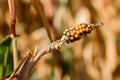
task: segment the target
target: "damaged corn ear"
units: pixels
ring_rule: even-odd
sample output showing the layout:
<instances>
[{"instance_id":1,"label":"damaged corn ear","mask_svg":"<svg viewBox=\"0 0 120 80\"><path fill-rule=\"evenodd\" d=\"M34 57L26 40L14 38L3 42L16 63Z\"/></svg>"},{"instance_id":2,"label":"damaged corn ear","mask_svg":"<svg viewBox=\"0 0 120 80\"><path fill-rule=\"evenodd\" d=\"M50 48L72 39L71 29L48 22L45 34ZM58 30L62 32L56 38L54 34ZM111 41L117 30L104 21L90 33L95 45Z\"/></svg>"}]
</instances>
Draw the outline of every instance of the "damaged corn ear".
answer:
<instances>
[{"instance_id":1,"label":"damaged corn ear","mask_svg":"<svg viewBox=\"0 0 120 80\"><path fill-rule=\"evenodd\" d=\"M63 36L64 34L67 38L68 36L68 38L67 42L70 43L68 42L73 42L80 39L90 33L93 29L93 28L98 27L103 25L103 23L98 23L92 24L80 23L82 24L75 25L71 27L70 28L65 30L63 33Z\"/></svg>"}]
</instances>

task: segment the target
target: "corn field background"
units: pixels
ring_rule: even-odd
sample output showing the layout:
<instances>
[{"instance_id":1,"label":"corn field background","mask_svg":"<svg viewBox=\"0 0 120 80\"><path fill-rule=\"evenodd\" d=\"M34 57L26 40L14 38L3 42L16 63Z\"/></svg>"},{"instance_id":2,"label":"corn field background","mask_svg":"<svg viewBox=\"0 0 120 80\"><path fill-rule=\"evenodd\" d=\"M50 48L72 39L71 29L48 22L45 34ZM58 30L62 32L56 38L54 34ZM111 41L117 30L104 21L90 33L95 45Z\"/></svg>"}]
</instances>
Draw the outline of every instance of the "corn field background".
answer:
<instances>
[{"instance_id":1,"label":"corn field background","mask_svg":"<svg viewBox=\"0 0 120 80\"><path fill-rule=\"evenodd\" d=\"M29 73L28 78L28 80L120 80L120 0L15 0L15 33L20 36L16 37L17 41L16 42L16 46L12 46L12 41L5 36L7 36L11 34L10 13L8 2L10 0L0 0L0 78L3 78L12 74L13 70L15 70L23 59L27 56L27 52L35 53L33 52L37 51L41 50L56 40L60 39L65 29L76 24L85 23L91 23L102 22L105 24L104 25L95 29L86 37L74 42L75 43L65 44L58 50L56 50L53 54L52 52L43 56L34 66ZM16 54L12 53L16 52ZM13 50L18 50L16 51Z\"/></svg>"}]
</instances>

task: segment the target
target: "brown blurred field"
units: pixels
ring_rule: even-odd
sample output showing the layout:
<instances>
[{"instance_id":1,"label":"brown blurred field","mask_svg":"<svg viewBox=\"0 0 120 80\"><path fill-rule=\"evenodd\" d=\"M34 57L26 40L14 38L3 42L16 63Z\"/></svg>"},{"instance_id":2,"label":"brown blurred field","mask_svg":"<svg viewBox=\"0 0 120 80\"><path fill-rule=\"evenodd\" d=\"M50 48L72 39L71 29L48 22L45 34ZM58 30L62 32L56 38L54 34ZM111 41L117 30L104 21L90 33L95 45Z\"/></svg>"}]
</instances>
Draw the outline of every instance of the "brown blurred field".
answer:
<instances>
[{"instance_id":1,"label":"brown blurred field","mask_svg":"<svg viewBox=\"0 0 120 80\"><path fill-rule=\"evenodd\" d=\"M84 22L86 23L90 23L103 22L104 26L97 28L90 34L86 37L85 38L70 44L65 44L58 52L57 50L55 54L51 53L46 55L41 58L39 62L35 65L29 76L29 80L120 80L120 0L40 0L42 6L40 6L42 13L38 12L36 10L33 6L31 2L31 0L15 0L16 16L16 33L21 35L17 39L17 44L19 53L17 63L19 64L20 61L27 55L26 53L27 51L34 52L35 47L37 47L38 51L44 48L51 43L51 41L54 41L60 38L61 38L62 34L63 31L70 26ZM7 0L0 0L0 41L6 36L11 33L10 26L10 22L8 5ZM49 24L48 25L50 29L51 40L50 39L47 34L47 32L45 28L45 24ZM44 17L39 16L39 13L42 14L43 12L44 16Z\"/></svg>"}]
</instances>

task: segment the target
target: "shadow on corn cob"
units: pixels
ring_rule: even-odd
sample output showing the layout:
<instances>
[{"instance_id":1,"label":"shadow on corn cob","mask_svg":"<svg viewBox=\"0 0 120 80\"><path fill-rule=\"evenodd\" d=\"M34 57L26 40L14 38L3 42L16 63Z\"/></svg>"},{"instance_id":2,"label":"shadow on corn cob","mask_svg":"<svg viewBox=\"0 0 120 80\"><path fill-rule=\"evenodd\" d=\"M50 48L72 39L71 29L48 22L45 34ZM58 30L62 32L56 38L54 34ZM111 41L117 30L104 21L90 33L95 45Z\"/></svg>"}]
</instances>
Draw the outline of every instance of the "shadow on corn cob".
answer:
<instances>
[{"instance_id":1,"label":"shadow on corn cob","mask_svg":"<svg viewBox=\"0 0 120 80\"><path fill-rule=\"evenodd\" d=\"M82 24L75 25L67 29L63 32L63 36L61 40L66 39L64 40L68 43L76 41L82 38L88 34L95 28L101 26L103 26L103 23L98 23L92 24L80 23Z\"/></svg>"}]
</instances>

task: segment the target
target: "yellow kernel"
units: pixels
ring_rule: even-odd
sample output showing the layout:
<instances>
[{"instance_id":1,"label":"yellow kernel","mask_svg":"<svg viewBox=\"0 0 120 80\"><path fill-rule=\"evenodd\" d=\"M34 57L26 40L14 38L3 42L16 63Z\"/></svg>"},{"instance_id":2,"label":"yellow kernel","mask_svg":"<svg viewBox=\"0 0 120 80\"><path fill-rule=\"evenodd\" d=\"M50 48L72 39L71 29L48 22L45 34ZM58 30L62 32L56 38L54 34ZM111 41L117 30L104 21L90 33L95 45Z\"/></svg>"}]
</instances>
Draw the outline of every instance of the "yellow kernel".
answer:
<instances>
[{"instance_id":1,"label":"yellow kernel","mask_svg":"<svg viewBox=\"0 0 120 80\"><path fill-rule=\"evenodd\" d=\"M87 32L89 32L89 28L87 26L86 31Z\"/></svg>"},{"instance_id":2,"label":"yellow kernel","mask_svg":"<svg viewBox=\"0 0 120 80\"><path fill-rule=\"evenodd\" d=\"M79 26L76 26L75 29L78 30L79 28Z\"/></svg>"},{"instance_id":3,"label":"yellow kernel","mask_svg":"<svg viewBox=\"0 0 120 80\"><path fill-rule=\"evenodd\" d=\"M80 31L80 33L84 32L81 30L83 29L78 30Z\"/></svg>"},{"instance_id":4,"label":"yellow kernel","mask_svg":"<svg viewBox=\"0 0 120 80\"><path fill-rule=\"evenodd\" d=\"M82 25L80 25L79 28L80 30L82 27Z\"/></svg>"},{"instance_id":5,"label":"yellow kernel","mask_svg":"<svg viewBox=\"0 0 120 80\"><path fill-rule=\"evenodd\" d=\"M72 36L75 34L71 31L70 34Z\"/></svg>"},{"instance_id":6,"label":"yellow kernel","mask_svg":"<svg viewBox=\"0 0 120 80\"><path fill-rule=\"evenodd\" d=\"M82 29L85 25L83 24L81 25Z\"/></svg>"},{"instance_id":7,"label":"yellow kernel","mask_svg":"<svg viewBox=\"0 0 120 80\"><path fill-rule=\"evenodd\" d=\"M80 30L77 30L76 33L79 34L80 34Z\"/></svg>"},{"instance_id":8,"label":"yellow kernel","mask_svg":"<svg viewBox=\"0 0 120 80\"><path fill-rule=\"evenodd\" d=\"M73 29L71 30L75 29L74 25L71 29Z\"/></svg>"},{"instance_id":9,"label":"yellow kernel","mask_svg":"<svg viewBox=\"0 0 120 80\"><path fill-rule=\"evenodd\" d=\"M91 25L86 26L89 28L90 26Z\"/></svg>"},{"instance_id":10,"label":"yellow kernel","mask_svg":"<svg viewBox=\"0 0 120 80\"><path fill-rule=\"evenodd\" d=\"M74 35L75 38L79 38L79 35L77 34Z\"/></svg>"},{"instance_id":11,"label":"yellow kernel","mask_svg":"<svg viewBox=\"0 0 120 80\"><path fill-rule=\"evenodd\" d=\"M67 36L69 37L70 36L70 32L67 32L66 35Z\"/></svg>"},{"instance_id":12,"label":"yellow kernel","mask_svg":"<svg viewBox=\"0 0 120 80\"><path fill-rule=\"evenodd\" d=\"M65 32L66 32L70 30L66 29Z\"/></svg>"},{"instance_id":13,"label":"yellow kernel","mask_svg":"<svg viewBox=\"0 0 120 80\"><path fill-rule=\"evenodd\" d=\"M85 29L84 27L82 30L83 32L87 30Z\"/></svg>"},{"instance_id":14,"label":"yellow kernel","mask_svg":"<svg viewBox=\"0 0 120 80\"><path fill-rule=\"evenodd\" d=\"M74 37L70 37L70 40L74 40Z\"/></svg>"},{"instance_id":15,"label":"yellow kernel","mask_svg":"<svg viewBox=\"0 0 120 80\"><path fill-rule=\"evenodd\" d=\"M89 27L88 30L91 31L92 29L93 28Z\"/></svg>"},{"instance_id":16,"label":"yellow kernel","mask_svg":"<svg viewBox=\"0 0 120 80\"><path fill-rule=\"evenodd\" d=\"M74 31L73 29L73 33L76 33L75 29Z\"/></svg>"},{"instance_id":17,"label":"yellow kernel","mask_svg":"<svg viewBox=\"0 0 120 80\"><path fill-rule=\"evenodd\" d=\"M64 30L63 34L65 35L66 33Z\"/></svg>"}]
</instances>

